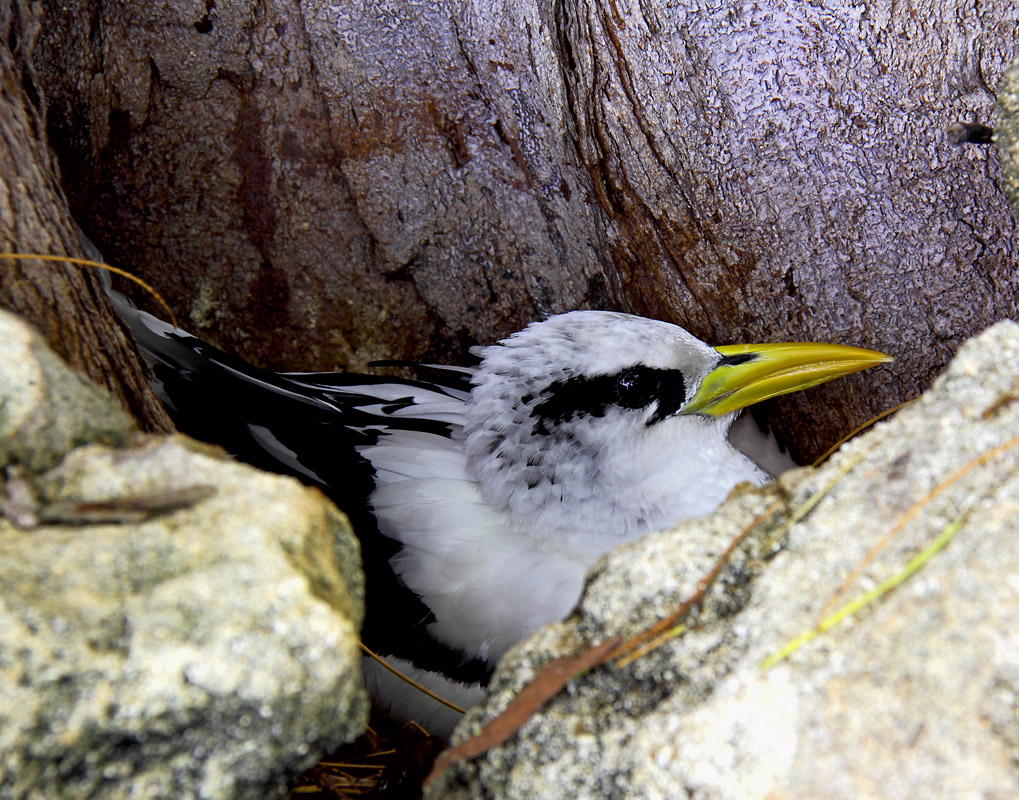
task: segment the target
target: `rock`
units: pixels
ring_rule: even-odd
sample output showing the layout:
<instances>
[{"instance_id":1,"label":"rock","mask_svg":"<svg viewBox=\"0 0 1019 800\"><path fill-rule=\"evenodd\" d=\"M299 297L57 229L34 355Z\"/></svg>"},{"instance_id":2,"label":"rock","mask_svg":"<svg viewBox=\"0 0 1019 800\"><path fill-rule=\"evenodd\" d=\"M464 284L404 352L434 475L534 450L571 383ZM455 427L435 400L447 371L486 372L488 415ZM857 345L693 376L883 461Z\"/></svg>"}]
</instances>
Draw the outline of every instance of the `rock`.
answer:
<instances>
[{"instance_id":1,"label":"rock","mask_svg":"<svg viewBox=\"0 0 1019 800\"><path fill-rule=\"evenodd\" d=\"M551 658L572 653L612 635L631 637L678 608L741 532L751 529L684 623L687 627L629 665L606 664L574 680L504 744L469 762L456 762L427 787L428 798L925 798L1005 798L1019 795L1019 405L1019 324L1003 321L964 346L944 374L919 401L848 444L823 467L796 470L766 490L740 492L710 518L689 522L612 552L594 569L577 613L512 650L498 667L487 703L471 711L457 731L456 741L477 733ZM885 583L925 550L930 559L898 584L819 634L818 620ZM945 546L933 553L928 548L939 536Z\"/></svg>"},{"instance_id":2,"label":"rock","mask_svg":"<svg viewBox=\"0 0 1019 800\"><path fill-rule=\"evenodd\" d=\"M995 111L996 120L994 140L1001 154L1005 192L1010 204L1014 216L1019 220L1019 58L1009 64L1005 71L998 93Z\"/></svg>"},{"instance_id":3,"label":"rock","mask_svg":"<svg viewBox=\"0 0 1019 800\"><path fill-rule=\"evenodd\" d=\"M120 444L137 429L133 421L106 393L69 368L33 329L14 315L0 310L0 468L15 461L36 472L55 466L70 449L85 442L101 442L113 445Z\"/></svg>"},{"instance_id":4,"label":"rock","mask_svg":"<svg viewBox=\"0 0 1019 800\"><path fill-rule=\"evenodd\" d=\"M40 524L24 530L0 520L0 796L15 798L265 798L284 795L287 774L309 767L322 754L364 730L368 704L361 677L357 636L363 613L363 585L358 546L343 515L319 492L289 478L270 475L230 460L217 450L182 437L138 437L130 447L84 446L70 451L54 469L18 479L32 494ZM54 419L65 433L40 436L51 456L39 457L27 432L5 458L36 468L63 448L96 434L100 439L131 430L101 398L84 389L91 413L79 415L60 404L81 388L34 340L21 349L38 355L39 370L17 367L0 378L5 429L25 433L40 419ZM27 401L17 391L24 375L32 380ZM46 393L57 394L57 408L47 405Z\"/></svg>"}]
</instances>

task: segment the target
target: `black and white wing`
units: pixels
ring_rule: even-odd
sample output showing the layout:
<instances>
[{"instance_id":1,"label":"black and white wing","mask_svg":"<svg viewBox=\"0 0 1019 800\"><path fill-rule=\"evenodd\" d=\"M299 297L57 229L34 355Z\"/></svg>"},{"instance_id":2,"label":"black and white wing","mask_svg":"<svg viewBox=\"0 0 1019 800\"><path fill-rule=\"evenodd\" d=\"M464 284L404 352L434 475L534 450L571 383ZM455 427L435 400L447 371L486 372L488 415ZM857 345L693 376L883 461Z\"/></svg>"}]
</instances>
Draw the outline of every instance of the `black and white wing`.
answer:
<instances>
[{"instance_id":1,"label":"black and white wing","mask_svg":"<svg viewBox=\"0 0 1019 800\"><path fill-rule=\"evenodd\" d=\"M277 373L259 369L131 306L124 298L112 298L131 327L155 375L157 391L178 428L197 439L218 443L239 459L266 470L289 474L323 490L347 513L361 541L366 578L366 617L362 638L371 650L405 659L423 670L440 672L466 683L485 682L491 669L484 659L462 654L435 640L426 627L435 620L429 607L394 574L389 561L401 550L401 543L380 534L367 499L378 485L406 478L424 451L430 462L464 460L458 439L463 426L463 407L470 388L471 368L423 367L429 381L342 373Z\"/></svg>"}]
</instances>

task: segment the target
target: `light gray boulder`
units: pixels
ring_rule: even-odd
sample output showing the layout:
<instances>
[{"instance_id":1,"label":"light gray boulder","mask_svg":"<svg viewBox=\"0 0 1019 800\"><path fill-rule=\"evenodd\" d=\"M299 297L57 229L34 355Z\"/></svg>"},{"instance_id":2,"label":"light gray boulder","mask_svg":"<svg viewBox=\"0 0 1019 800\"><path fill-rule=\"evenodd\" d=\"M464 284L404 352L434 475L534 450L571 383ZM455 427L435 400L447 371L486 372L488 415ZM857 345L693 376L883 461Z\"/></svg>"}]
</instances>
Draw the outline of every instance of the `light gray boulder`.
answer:
<instances>
[{"instance_id":1,"label":"light gray boulder","mask_svg":"<svg viewBox=\"0 0 1019 800\"><path fill-rule=\"evenodd\" d=\"M362 684L357 636L363 616L363 583L358 546L343 515L320 493L293 480L256 471L185 437L136 437L128 447L89 445L70 450L58 466L41 473L34 468L54 460L35 456L30 434L7 452L7 461L23 469L5 488L19 487L19 503L31 505L32 524L19 527L0 517L0 796L16 798L265 798L284 794L286 774L310 766L322 753L356 737L366 727L367 699ZM76 432L40 437L53 453L89 438L85 428L98 422L99 437L129 435L131 428L96 389L59 371L66 368L32 343L25 351L43 354L0 380L0 410L10 431L32 428L9 419L49 419L66 426L79 402L85 404ZM20 391L47 396L35 377L24 387L25 375L43 375L43 385L60 387L56 409L43 398L34 410L13 418L7 410L29 407ZM0 313L0 341L33 340L20 322Z\"/></svg>"},{"instance_id":2,"label":"light gray boulder","mask_svg":"<svg viewBox=\"0 0 1019 800\"><path fill-rule=\"evenodd\" d=\"M633 636L680 607L738 534L752 528L685 622L690 627L626 667L610 662L574 680L506 742L474 760L456 762L427 788L428 798L712 798L1010 798L1019 796L1019 325L1003 321L962 347L948 369L919 401L849 443L823 467L795 470L766 490L739 492L712 518L689 522L613 552L594 569L579 608L569 620L544 630L508 654L496 672L489 701L472 711L458 729L455 741L479 732L552 657L573 653L610 636ZM925 551L929 559L896 586L822 633L815 632L819 620L893 578ZM840 593L839 588L858 568L861 574ZM946 544L938 551L929 548L939 535Z\"/></svg>"}]
</instances>

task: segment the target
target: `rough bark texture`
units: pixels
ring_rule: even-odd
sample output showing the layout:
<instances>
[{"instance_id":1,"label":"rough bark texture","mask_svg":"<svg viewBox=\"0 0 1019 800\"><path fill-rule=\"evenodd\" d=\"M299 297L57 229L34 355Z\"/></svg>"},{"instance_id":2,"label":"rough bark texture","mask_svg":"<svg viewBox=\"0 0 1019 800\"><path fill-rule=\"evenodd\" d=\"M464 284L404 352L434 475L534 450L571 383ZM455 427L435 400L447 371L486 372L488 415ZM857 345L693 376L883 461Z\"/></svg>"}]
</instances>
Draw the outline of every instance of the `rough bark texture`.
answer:
<instances>
[{"instance_id":1,"label":"rough bark texture","mask_svg":"<svg viewBox=\"0 0 1019 800\"><path fill-rule=\"evenodd\" d=\"M86 256L80 235L71 218L57 178L56 164L46 144L43 106L32 61L33 44L41 21L26 2L0 4L0 252ZM53 348L78 369L109 390L148 428L170 430L172 426L148 385L135 347L119 326L96 277L72 266L49 263L0 261L0 306L23 316L41 331Z\"/></svg>"},{"instance_id":2,"label":"rough bark texture","mask_svg":"<svg viewBox=\"0 0 1019 800\"><path fill-rule=\"evenodd\" d=\"M264 365L297 369L358 368L377 357L457 359L470 343L493 340L544 314L579 307L617 308L675 321L712 343L767 339L834 339L883 349L900 357L894 366L782 401L771 410L801 456L813 454L853 424L922 390L964 338L1019 308L1017 232L1000 185L1000 163L992 148L950 145L944 131L955 120L989 121L1004 63L1019 47L1019 9L1009 0L769 2L537 0L339 3L328 0L177 0L171 3L44 0L41 72L50 103L49 129L61 155L67 191L79 221L113 261L155 281L193 331Z\"/></svg>"}]
</instances>

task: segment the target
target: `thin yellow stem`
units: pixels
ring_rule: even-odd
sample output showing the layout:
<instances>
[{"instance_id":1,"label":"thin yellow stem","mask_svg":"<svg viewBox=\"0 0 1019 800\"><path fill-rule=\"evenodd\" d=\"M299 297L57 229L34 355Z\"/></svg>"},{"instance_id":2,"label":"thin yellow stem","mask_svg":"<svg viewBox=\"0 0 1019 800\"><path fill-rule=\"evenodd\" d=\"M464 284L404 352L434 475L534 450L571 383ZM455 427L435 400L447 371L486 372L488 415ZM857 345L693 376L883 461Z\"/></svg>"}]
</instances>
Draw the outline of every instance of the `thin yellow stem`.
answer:
<instances>
[{"instance_id":1,"label":"thin yellow stem","mask_svg":"<svg viewBox=\"0 0 1019 800\"><path fill-rule=\"evenodd\" d=\"M1004 443L977 456L972 459L934 487L903 514L899 518L896 523L866 554L835 591L821 612L820 617L824 618L829 614L845 591L854 583L877 556L935 497L974 469L986 463L1002 453L1019 445L1019 435Z\"/></svg>"},{"instance_id":2,"label":"thin yellow stem","mask_svg":"<svg viewBox=\"0 0 1019 800\"><path fill-rule=\"evenodd\" d=\"M762 662L761 669L765 671L791 655L808 642L831 629L870 603L896 588L913 575L935 555L947 545L963 526L963 521L961 517L948 524L930 545L913 558L902 570L884 581L872 590L864 593L847 603L825 618L813 628L796 637Z\"/></svg>"}]
</instances>

